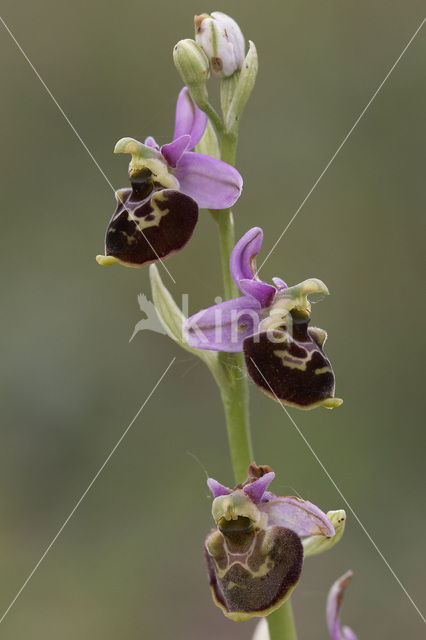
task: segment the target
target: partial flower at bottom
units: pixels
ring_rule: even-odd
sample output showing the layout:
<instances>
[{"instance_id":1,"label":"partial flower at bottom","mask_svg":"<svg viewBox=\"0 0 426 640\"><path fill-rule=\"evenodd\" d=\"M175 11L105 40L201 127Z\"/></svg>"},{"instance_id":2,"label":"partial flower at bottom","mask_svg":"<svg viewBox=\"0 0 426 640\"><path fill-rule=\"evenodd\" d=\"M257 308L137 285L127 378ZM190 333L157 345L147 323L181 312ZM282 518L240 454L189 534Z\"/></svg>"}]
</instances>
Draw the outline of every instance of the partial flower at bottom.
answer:
<instances>
[{"instance_id":1,"label":"partial flower at bottom","mask_svg":"<svg viewBox=\"0 0 426 640\"><path fill-rule=\"evenodd\" d=\"M357 640L355 633L347 626L341 627L340 618L340 610L345 590L353 575L353 571L347 571L344 575L339 578L332 586L328 594L326 610L327 623L332 640Z\"/></svg>"},{"instance_id":2,"label":"partial flower at bottom","mask_svg":"<svg viewBox=\"0 0 426 640\"><path fill-rule=\"evenodd\" d=\"M349 627L345 626L341 629L339 614L345 589L353 575L352 571L348 571L334 583L328 595L326 608L327 624L329 631L331 640L357 640L357 636ZM270 640L270 636L267 623L264 617L256 627L252 640Z\"/></svg>"},{"instance_id":3,"label":"partial flower at bottom","mask_svg":"<svg viewBox=\"0 0 426 640\"><path fill-rule=\"evenodd\" d=\"M311 503L293 496L278 497L267 490L275 475L271 468L265 465L259 467L254 463L249 467L247 480L231 490L211 478L207 482L214 497L212 513L216 526L205 541L205 556L213 599L227 617L234 621L247 620L255 616L264 616L275 610L290 596L300 577L303 563L303 551L302 536L335 536L334 527L324 512Z\"/></svg>"}]
</instances>

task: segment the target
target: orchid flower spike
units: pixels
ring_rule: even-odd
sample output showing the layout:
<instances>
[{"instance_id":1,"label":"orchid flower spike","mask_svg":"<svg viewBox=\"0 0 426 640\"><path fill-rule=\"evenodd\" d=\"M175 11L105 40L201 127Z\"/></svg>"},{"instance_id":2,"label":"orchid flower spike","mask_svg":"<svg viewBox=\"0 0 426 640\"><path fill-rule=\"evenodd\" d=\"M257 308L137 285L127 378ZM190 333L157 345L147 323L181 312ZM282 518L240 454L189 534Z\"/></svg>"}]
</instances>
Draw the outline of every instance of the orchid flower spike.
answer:
<instances>
[{"instance_id":1,"label":"orchid flower spike","mask_svg":"<svg viewBox=\"0 0 426 640\"><path fill-rule=\"evenodd\" d=\"M341 628L340 619L340 610L345 590L353 575L353 571L348 571L333 584L329 592L327 600L326 613L327 623L332 640L357 640L355 633L347 626Z\"/></svg>"},{"instance_id":2,"label":"orchid flower spike","mask_svg":"<svg viewBox=\"0 0 426 640\"><path fill-rule=\"evenodd\" d=\"M275 475L270 466L253 464L249 466L247 480L232 490L213 479L208 479L208 485L213 495L212 513L216 526L205 541L205 556L213 599L227 617L234 621L247 620L255 616L264 616L278 608L290 595L299 580L303 563L303 549L302 538L309 536L335 536L334 528L328 517L314 504L293 496L279 497L267 490Z\"/></svg>"},{"instance_id":3,"label":"orchid flower spike","mask_svg":"<svg viewBox=\"0 0 426 640\"><path fill-rule=\"evenodd\" d=\"M105 243L105 255L97 256L97 260L101 265L119 263L127 266L138 267L167 257L184 247L191 237L198 219L198 208L225 209L233 205L239 197L242 189L242 179L238 171L231 165L209 156L191 151L201 139L207 126L208 117L194 103L186 86L178 95L173 141L160 147L152 137L147 137L144 144L128 137L117 142L114 152L132 154L129 169L131 188L116 191L117 207L107 228Z\"/></svg>"},{"instance_id":4,"label":"orchid flower spike","mask_svg":"<svg viewBox=\"0 0 426 640\"><path fill-rule=\"evenodd\" d=\"M253 227L236 244L231 254L230 267L231 274L237 286L244 295L201 311L188 319L183 326L184 336L190 347L225 352L244 352L248 372L256 384L269 396L288 405L304 409L310 409L321 406L331 409L341 404L342 400L334 397L335 379L331 365L324 353L323 348L327 335L323 329L308 326L310 319L311 305L307 297L313 293L328 294L328 289L322 281L312 278L290 287L280 278L273 278L274 286L259 279L256 269L256 257L260 250L263 238L262 228Z\"/></svg>"}]
</instances>

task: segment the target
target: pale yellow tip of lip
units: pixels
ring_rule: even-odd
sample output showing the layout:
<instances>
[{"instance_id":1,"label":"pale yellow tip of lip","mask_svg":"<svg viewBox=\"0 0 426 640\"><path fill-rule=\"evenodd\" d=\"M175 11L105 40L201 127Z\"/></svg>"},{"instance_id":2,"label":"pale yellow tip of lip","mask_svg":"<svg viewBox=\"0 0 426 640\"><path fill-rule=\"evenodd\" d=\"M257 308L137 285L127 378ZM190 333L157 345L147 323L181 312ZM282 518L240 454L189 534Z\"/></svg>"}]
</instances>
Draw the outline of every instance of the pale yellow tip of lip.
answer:
<instances>
[{"instance_id":1,"label":"pale yellow tip of lip","mask_svg":"<svg viewBox=\"0 0 426 640\"><path fill-rule=\"evenodd\" d=\"M337 398L328 398L322 402L322 406L323 406L328 409L333 409L342 405L343 403L343 399Z\"/></svg>"},{"instance_id":2,"label":"pale yellow tip of lip","mask_svg":"<svg viewBox=\"0 0 426 640\"><path fill-rule=\"evenodd\" d=\"M98 255L97 254L96 259L97 263L103 266L107 266L112 265L118 263L118 260L112 256Z\"/></svg>"}]
</instances>

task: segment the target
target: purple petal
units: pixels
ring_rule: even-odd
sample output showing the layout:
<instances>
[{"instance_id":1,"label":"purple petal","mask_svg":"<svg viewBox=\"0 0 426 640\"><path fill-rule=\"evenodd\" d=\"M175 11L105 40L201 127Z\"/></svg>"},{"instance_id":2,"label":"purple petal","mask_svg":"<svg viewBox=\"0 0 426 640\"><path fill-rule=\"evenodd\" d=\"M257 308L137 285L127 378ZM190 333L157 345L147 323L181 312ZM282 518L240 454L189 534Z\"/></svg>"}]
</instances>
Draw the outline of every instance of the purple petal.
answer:
<instances>
[{"instance_id":1,"label":"purple petal","mask_svg":"<svg viewBox=\"0 0 426 640\"><path fill-rule=\"evenodd\" d=\"M242 351L242 343L245 338L255 333L262 317L260 305L254 298L244 297L229 300L201 311L184 322L183 333L189 347L226 352L237 352Z\"/></svg>"},{"instance_id":2,"label":"purple petal","mask_svg":"<svg viewBox=\"0 0 426 640\"><path fill-rule=\"evenodd\" d=\"M286 497L278 497L274 500L260 504L259 508L268 515L268 524L281 526L294 530L299 536L318 535L323 535L331 538L335 533L334 528L328 517L317 507L313 504L293 496Z\"/></svg>"},{"instance_id":3,"label":"purple petal","mask_svg":"<svg viewBox=\"0 0 426 640\"><path fill-rule=\"evenodd\" d=\"M268 472L263 476L256 480L250 484L246 485L242 490L255 502L259 502L268 487L273 480L275 476L275 472Z\"/></svg>"},{"instance_id":4,"label":"purple petal","mask_svg":"<svg viewBox=\"0 0 426 640\"><path fill-rule=\"evenodd\" d=\"M180 190L197 201L200 208L223 209L231 207L237 200L241 193L243 181L241 176L237 170L229 164L206 155L193 152L183 154L174 173L180 184Z\"/></svg>"},{"instance_id":5,"label":"purple petal","mask_svg":"<svg viewBox=\"0 0 426 640\"><path fill-rule=\"evenodd\" d=\"M232 490L226 487L218 482L214 479L212 478L208 478L207 483L208 486L214 498L216 498L223 495L228 495L232 493Z\"/></svg>"},{"instance_id":6,"label":"purple petal","mask_svg":"<svg viewBox=\"0 0 426 640\"><path fill-rule=\"evenodd\" d=\"M256 271L256 264L255 259L260 250L263 239L263 233L262 229L258 227L254 227L241 237L233 249L230 260L230 271L235 282L239 287L239 281L243 279L253 279Z\"/></svg>"},{"instance_id":7,"label":"purple petal","mask_svg":"<svg viewBox=\"0 0 426 640\"><path fill-rule=\"evenodd\" d=\"M163 156L171 167L175 168L179 160L183 154L188 148L190 141L190 136L187 134L179 137L175 139L170 143L163 145L160 150Z\"/></svg>"},{"instance_id":8,"label":"purple petal","mask_svg":"<svg viewBox=\"0 0 426 640\"><path fill-rule=\"evenodd\" d=\"M145 145L149 146L158 150L159 150L159 146L155 140L152 136L148 136L145 140Z\"/></svg>"},{"instance_id":9,"label":"purple petal","mask_svg":"<svg viewBox=\"0 0 426 640\"><path fill-rule=\"evenodd\" d=\"M347 586L353 575L353 571L348 571L333 584L329 592L327 600L326 611L327 623L332 640L358 640L355 634L350 628L345 626L341 630L340 623L340 609L344 593Z\"/></svg>"},{"instance_id":10,"label":"purple petal","mask_svg":"<svg viewBox=\"0 0 426 640\"><path fill-rule=\"evenodd\" d=\"M277 289L280 290L288 288L288 286L281 278L277 277L273 277L272 279Z\"/></svg>"},{"instance_id":11,"label":"purple petal","mask_svg":"<svg viewBox=\"0 0 426 640\"><path fill-rule=\"evenodd\" d=\"M206 128L208 119L207 115L196 106L186 86L180 92L177 100L175 120L175 127L173 139L175 140L183 135L190 134L190 143L189 148L192 149L196 146L202 137Z\"/></svg>"},{"instance_id":12,"label":"purple petal","mask_svg":"<svg viewBox=\"0 0 426 640\"><path fill-rule=\"evenodd\" d=\"M268 307L271 305L276 293L275 287L264 282L253 279L240 279L238 285L240 289L244 294L249 295L257 299L263 308Z\"/></svg>"}]
</instances>

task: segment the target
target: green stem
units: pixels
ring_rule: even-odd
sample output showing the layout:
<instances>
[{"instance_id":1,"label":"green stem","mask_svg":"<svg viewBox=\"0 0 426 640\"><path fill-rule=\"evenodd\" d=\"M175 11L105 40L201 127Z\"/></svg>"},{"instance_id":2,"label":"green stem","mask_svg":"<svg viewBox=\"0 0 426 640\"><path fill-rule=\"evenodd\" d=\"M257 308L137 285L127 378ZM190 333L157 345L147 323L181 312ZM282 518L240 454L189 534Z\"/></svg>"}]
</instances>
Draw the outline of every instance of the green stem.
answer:
<instances>
[{"instance_id":1,"label":"green stem","mask_svg":"<svg viewBox=\"0 0 426 640\"><path fill-rule=\"evenodd\" d=\"M226 418L227 432L232 463L236 484L242 483L246 479L248 466L253 460L253 455L250 430L248 400L248 388L246 379L244 357L240 352L235 354L223 354L221 358L222 365L226 370L229 382L226 386L221 388L221 395Z\"/></svg>"},{"instance_id":2,"label":"green stem","mask_svg":"<svg viewBox=\"0 0 426 640\"><path fill-rule=\"evenodd\" d=\"M266 617L269 630L270 640L297 640L296 632L290 597L281 607Z\"/></svg>"},{"instance_id":3,"label":"green stem","mask_svg":"<svg viewBox=\"0 0 426 640\"><path fill-rule=\"evenodd\" d=\"M224 127L222 121L220 117L212 105L208 101L204 102L198 102L197 103L200 108L207 114L215 129L218 136L221 137L224 132Z\"/></svg>"},{"instance_id":4,"label":"green stem","mask_svg":"<svg viewBox=\"0 0 426 640\"><path fill-rule=\"evenodd\" d=\"M222 274L225 297L225 299L229 299L236 297L240 294L231 276L229 266L230 255L235 244L235 237L233 215L231 210L211 210L211 213L218 226L220 246Z\"/></svg>"},{"instance_id":5,"label":"green stem","mask_svg":"<svg viewBox=\"0 0 426 640\"><path fill-rule=\"evenodd\" d=\"M244 481L248 465L253 459L249 419L248 402L249 398L245 364L243 354L221 354L221 359L225 367L229 367L228 374L231 378L229 387L222 390L222 397L226 416L228 437L234 473L237 483ZM229 265L230 256L235 243L235 236L233 219L231 210L212 212L214 218L218 224L221 252L222 271L225 295L227 299L238 295L238 290L230 274ZM270 636L270 640L297 640L291 603L289 598L280 608L267 617ZM235 166L237 139L238 133L221 133L221 159Z\"/></svg>"},{"instance_id":6,"label":"green stem","mask_svg":"<svg viewBox=\"0 0 426 640\"><path fill-rule=\"evenodd\" d=\"M227 376L228 385L221 387L221 394L225 412L229 445L236 484L242 483L245 479L248 467L253 460L253 453L251 439L249 415L249 396L244 357L242 353L220 353L220 360ZM226 299L239 296L239 292L230 274L229 263L231 253L235 243L235 238L232 214L230 210L212 212L214 219L218 222L224 290Z\"/></svg>"},{"instance_id":7,"label":"green stem","mask_svg":"<svg viewBox=\"0 0 426 640\"><path fill-rule=\"evenodd\" d=\"M253 453L251 439L249 416L249 397L244 358L242 353L228 354L221 353L220 359L227 377L227 384L221 387L221 395L225 412L229 445L233 469L236 483L241 483L246 479L248 465L253 461ZM239 296L239 292L232 278L229 267L230 256L235 244L235 235L233 218L231 209L211 212L218 226L221 256L223 282L225 298L228 299ZM221 143L221 158L230 164L235 165L237 136L225 134L223 130L219 132Z\"/></svg>"}]
</instances>

